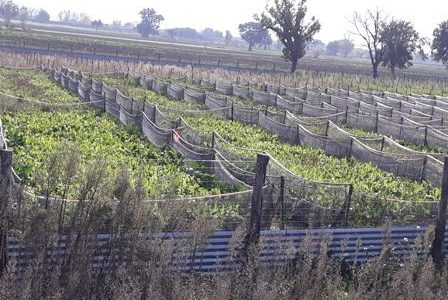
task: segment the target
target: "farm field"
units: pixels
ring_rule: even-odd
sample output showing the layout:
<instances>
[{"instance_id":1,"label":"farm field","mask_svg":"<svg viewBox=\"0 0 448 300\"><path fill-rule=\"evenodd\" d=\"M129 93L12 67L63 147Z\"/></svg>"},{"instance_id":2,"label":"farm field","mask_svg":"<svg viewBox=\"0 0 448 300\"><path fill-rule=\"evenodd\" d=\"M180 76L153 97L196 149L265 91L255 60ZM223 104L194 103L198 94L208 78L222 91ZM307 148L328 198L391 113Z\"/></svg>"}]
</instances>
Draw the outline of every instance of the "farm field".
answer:
<instances>
[{"instance_id":1,"label":"farm field","mask_svg":"<svg viewBox=\"0 0 448 300\"><path fill-rule=\"evenodd\" d=\"M1 118L9 140L9 146L15 150L15 170L24 183L35 192L40 192L43 187L39 187L39 176L44 176L42 168L49 154L59 149L63 140L67 147L74 147L79 154L76 160L79 164L79 169L84 170L97 159L103 159L110 177L122 167L128 167L133 178L142 177L149 197L153 199L158 198L217 194L238 189L220 182L204 170L197 172L188 169L179 155L168 149L159 149L152 145L133 129L119 125L104 114L87 110L73 111L43 111L3 114ZM43 73L30 70L6 70L2 68L0 73L3 78L0 90L5 93L17 95L32 100L44 101L50 103L75 103L80 101L69 92L60 88Z\"/></svg>"},{"instance_id":2,"label":"farm field","mask_svg":"<svg viewBox=\"0 0 448 300\"><path fill-rule=\"evenodd\" d=\"M0 34L2 42L0 45L8 47L12 46L21 49L31 49L50 51L64 51L68 54L75 52L91 54L93 59L98 55L104 55L114 59L118 54L125 60L132 57L138 61L150 61L156 65L158 61L162 64L175 65L180 62L182 66L191 65L200 68L201 64L209 67L227 67L232 69L247 68L251 71L268 72L274 75L288 76L284 71L288 71L289 65L279 57L279 52L257 50L252 53L242 49L191 44L177 43L114 37L97 36L85 34L37 31L26 32L2 30ZM369 61L365 58L348 58L322 55L317 58L307 56L299 62L299 70L310 74L308 82L316 81L329 76L336 86L345 87L350 86L369 90L384 87L390 90L405 92L411 90L420 91L426 93L443 91L435 89L440 82L432 79L432 75L443 79L447 77L442 65L423 63L416 63L413 68L398 72L399 81L408 82L401 88L397 83L389 77L388 70L384 69L379 70L383 79L376 81L369 80L370 74ZM426 82L422 85L421 81Z\"/></svg>"},{"instance_id":3,"label":"farm field","mask_svg":"<svg viewBox=\"0 0 448 300\"><path fill-rule=\"evenodd\" d=\"M50 103L72 103L80 101L71 95L69 91L62 90L53 82L49 80L45 74L31 70L23 70L0 68L0 91L6 94L24 98Z\"/></svg>"},{"instance_id":4,"label":"farm field","mask_svg":"<svg viewBox=\"0 0 448 300\"><path fill-rule=\"evenodd\" d=\"M346 10L338 4L299 0L266 1L264 10L257 1L240 3L176 3L176 7L165 1L138 10L130 4L92 2L82 12L71 2L32 8L17 0L0 1L0 299L105 299L116 300L151 299L305 299L369 300L374 299L446 299L448 294L448 235L446 217L448 202L448 65L448 24L435 13L425 20L409 2L363 11L370 0ZM419 20L403 20L402 9ZM448 4L436 3L445 12ZM235 20L245 13L247 20Z\"/></svg>"},{"instance_id":5,"label":"farm field","mask_svg":"<svg viewBox=\"0 0 448 300\"><path fill-rule=\"evenodd\" d=\"M119 89L125 91L126 95L131 96L135 99L151 99L147 101L155 105L164 106L168 108L189 109L196 109L203 110L207 107L190 101L175 101L171 100L167 97L155 96L157 94L139 86L133 79L126 79L112 75L105 75L101 76L95 75L94 78L101 80ZM268 105L260 103L254 100L240 97L221 95L233 102L241 105L248 106L263 110L268 108L270 112L278 113L284 113L284 110L278 108L272 105ZM413 150L428 153L446 153L448 149L444 147L438 147L419 144L414 144L403 140L395 139L398 143ZM385 135L379 133L365 130L344 125L341 127L357 137L374 138L380 138ZM191 82L192 81L166 79L166 81L181 87L190 87L198 90L213 91L206 86ZM156 98L148 98L148 95L152 95Z\"/></svg>"},{"instance_id":6,"label":"farm field","mask_svg":"<svg viewBox=\"0 0 448 300\"><path fill-rule=\"evenodd\" d=\"M428 202L436 201L440 195L440 189L432 187L428 182L421 183L399 178L380 170L371 164L362 163L355 160L349 161L328 156L318 149L290 145L280 141L277 137L256 126L247 125L211 116L189 116L185 114L184 119L189 126L204 135L210 135L214 130L229 143L222 146L238 157L253 158L256 151L265 151L269 153L292 172L309 180L337 183L348 183L354 186L355 196L352 208L354 216L365 216L364 221L358 220L360 226L367 220L378 218L384 209L405 213L407 219L418 211L423 214L431 214L431 206ZM188 101L179 101L171 100L165 96L159 95L169 107L177 107L177 118L182 115L183 105ZM128 89L129 95L136 99L145 93L154 93L134 85L132 89ZM129 84L130 80L106 77L105 82L113 87L118 87L125 82ZM409 201L409 203L395 202L394 198ZM329 203L320 202L321 206Z\"/></svg>"}]
</instances>

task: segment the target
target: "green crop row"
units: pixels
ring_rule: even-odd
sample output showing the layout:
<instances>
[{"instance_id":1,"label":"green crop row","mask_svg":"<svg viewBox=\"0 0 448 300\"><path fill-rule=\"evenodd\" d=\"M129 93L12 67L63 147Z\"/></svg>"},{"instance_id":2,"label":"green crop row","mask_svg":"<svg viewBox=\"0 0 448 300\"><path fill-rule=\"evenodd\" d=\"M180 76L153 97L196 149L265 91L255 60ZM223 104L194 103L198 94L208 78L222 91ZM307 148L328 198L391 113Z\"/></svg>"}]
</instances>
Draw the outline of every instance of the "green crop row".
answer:
<instances>
[{"instance_id":1,"label":"green crop row","mask_svg":"<svg viewBox=\"0 0 448 300\"><path fill-rule=\"evenodd\" d=\"M25 180L25 184L39 191L38 181L36 177L43 166L49 153L56 149L61 141L66 141L76 145L80 154L80 161L82 165L90 163L99 157L104 158L107 162L107 167L110 174L124 166L129 168L134 178L141 173L150 198L163 198L188 195L194 196L216 194L231 190L231 187L221 183L205 173L195 172L186 168L180 156L171 150L167 149L159 150L133 129L129 127L123 127L103 114L96 113L92 111L83 111L81 112L41 112L10 114L3 115L2 119L7 130L6 134L10 141L9 146L14 149L14 166L19 176Z\"/></svg>"},{"instance_id":2,"label":"green crop row","mask_svg":"<svg viewBox=\"0 0 448 300\"><path fill-rule=\"evenodd\" d=\"M371 164L332 157L327 155L320 149L296 146L281 142L276 136L256 126L246 125L236 122L232 122L211 116L204 116L200 117L185 117L188 123L201 132L208 132L215 131L219 133L236 147L254 149L269 152L293 172L308 179L338 183L352 183L358 191L367 193L378 194L385 197L393 197L410 200L433 200L439 198L440 192L439 188L434 188L427 182L421 183L399 178L389 173L382 171ZM135 86L130 90L131 96L136 97L142 92L147 92L144 88ZM165 101L177 104L180 102L158 95ZM125 80L115 78L114 80L120 82Z\"/></svg>"},{"instance_id":3,"label":"green crop row","mask_svg":"<svg viewBox=\"0 0 448 300\"><path fill-rule=\"evenodd\" d=\"M162 96L155 92L148 90L136 85L135 81L133 79L119 78L113 76L107 75L94 75L93 78L103 81L106 85L118 88L121 92L127 96L131 96L137 101L145 101L155 105L157 105L169 108L176 108L186 110L202 110L207 108L202 105L193 102L187 101L172 101L167 98Z\"/></svg>"},{"instance_id":4,"label":"green crop row","mask_svg":"<svg viewBox=\"0 0 448 300\"><path fill-rule=\"evenodd\" d=\"M7 94L29 99L50 103L68 103L79 102L78 98L73 96L70 92L59 88L57 84L47 78L45 74L31 70L20 70L0 68L0 91Z\"/></svg>"}]
</instances>

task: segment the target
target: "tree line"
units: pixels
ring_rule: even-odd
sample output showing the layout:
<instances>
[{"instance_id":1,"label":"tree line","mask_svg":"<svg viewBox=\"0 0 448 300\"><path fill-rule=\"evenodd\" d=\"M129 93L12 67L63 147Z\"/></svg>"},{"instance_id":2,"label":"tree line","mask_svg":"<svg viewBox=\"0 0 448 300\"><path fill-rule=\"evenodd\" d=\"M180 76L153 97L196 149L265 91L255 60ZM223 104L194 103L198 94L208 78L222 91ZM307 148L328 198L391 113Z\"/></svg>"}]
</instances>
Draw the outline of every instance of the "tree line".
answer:
<instances>
[{"instance_id":1,"label":"tree line","mask_svg":"<svg viewBox=\"0 0 448 300\"><path fill-rule=\"evenodd\" d=\"M353 34L361 38L363 45L367 50L372 67L372 77L379 78L378 70L379 66L387 67L395 79L397 69L404 69L413 65L414 55L419 54L424 60L430 56L423 49L431 44L431 53L433 59L448 66L448 21L441 23L434 31L432 44L426 39L421 37L410 21L390 19L380 10L367 10L364 15L355 11L350 19L353 29ZM270 33L274 33L281 45L283 58L291 62L291 72L295 72L299 61L307 52L311 45L316 42L314 37L321 29L321 23L313 16L309 18L306 0L275 0L272 6L267 5L264 11L260 14L255 14L253 21L240 24L238 28L241 38L249 44L248 50L251 51L256 44L266 48L273 43ZM144 38L152 34L157 34L161 23L165 18L161 15L156 13L154 9L149 8L140 11L141 21L137 26L137 30ZM354 49L354 43L348 36L343 39L331 42L325 48L330 55L341 55L347 57ZM173 37L179 35L195 35L195 30L177 29L172 29L169 34ZM206 35L222 38L222 33L211 30ZM225 37L226 45L233 38L228 30Z\"/></svg>"},{"instance_id":2,"label":"tree line","mask_svg":"<svg viewBox=\"0 0 448 300\"><path fill-rule=\"evenodd\" d=\"M432 43L421 37L410 21L390 19L380 10L367 10L365 14L354 12L350 20L353 28L353 34L361 38L363 42L363 46L367 49L372 67L372 77L379 78L378 67L382 65L389 69L394 78L398 69L403 69L412 66L414 57L417 53L424 59L428 58L429 54L425 53L424 48L430 45L433 59L448 66L448 20L442 23L434 30ZM313 16L308 19L308 12L305 0L275 0L273 5L268 5L260 15L256 14L253 18L259 23L252 23L250 29L259 27L259 31L270 31L274 33L282 44L283 57L291 62L291 72L296 72L298 61L307 53L307 46L313 43L315 34L321 30L321 23ZM347 56L354 48L354 44L349 38L331 42L327 46L327 52L335 55L340 54ZM240 32L243 39L253 43L258 38L256 34L247 35L247 27L240 25Z\"/></svg>"},{"instance_id":3,"label":"tree line","mask_svg":"<svg viewBox=\"0 0 448 300\"><path fill-rule=\"evenodd\" d=\"M363 46L367 51L372 68L372 77L379 78L379 66L387 67L395 78L396 70L411 67L415 56L419 55L423 59L431 58L448 66L448 20L439 24L434 30L432 42L420 36L410 21L404 20L389 19L385 13L380 10L368 10L364 13L354 12L350 20L352 27L351 33L359 37L363 42ZM254 15L254 20L240 24L238 28L241 38L247 42L249 51L258 46L266 48L273 44L271 32L277 37L276 47L282 49L283 59L291 61L291 72L295 72L299 61L314 46L322 47L321 42L313 38L320 31L322 26L317 18L308 16L308 11L305 0L274 0L273 5L267 5L263 13ZM4 20L6 27L11 27L11 19L20 19L23 27L27 20L47 23L50 19L50 15L45 10L20 7L12 0L0 0L0 15ZM164 30L171 39L182 38L204 41L210 41L223 40L228 46L232 41L233 37L230 31L223 32L209 28L199 32L191 28L174 28ZM159 33L160 23L164 21L164 17L151 8L146 8L139 12L141 20L136 26L130 26L145 38ZM86 13L76 13L66 9L58 14L60 23L89 25L97 29L101 28L104 24L101 20L92 20ZM326 52L331 55L348 56L354 49L354 43L347 35L344 39L333 41L326 45ZM113 21L112 28L121 28L121 21ZM432 48L430 53L425 52L425 48Z\"/></svg>"},{"instance_id":4,"label":"tree line","mask_svg":"<svg viewBox=\"0 0 448 300\"><path fill-rule=\"evenodd\" d=\"M45 23L50 21L50 16L48 12L43 9L38 9L22 6L20 6L11 0L0 0L0 17L3 18L5 26L9 29L12 25L11 20L13 19L17 19L21 21L21 25L24 29L26 21L31 20L37 22Z\"/></svg>"}]
</instances>

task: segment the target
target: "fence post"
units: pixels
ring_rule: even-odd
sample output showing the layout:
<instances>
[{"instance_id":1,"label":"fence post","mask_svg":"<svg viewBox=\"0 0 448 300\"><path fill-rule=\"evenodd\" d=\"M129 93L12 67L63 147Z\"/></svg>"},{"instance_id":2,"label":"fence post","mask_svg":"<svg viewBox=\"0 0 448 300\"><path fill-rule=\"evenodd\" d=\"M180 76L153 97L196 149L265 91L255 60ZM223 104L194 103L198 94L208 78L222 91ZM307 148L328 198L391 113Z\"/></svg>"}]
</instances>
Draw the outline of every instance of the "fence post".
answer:
<instances>
[{"instance_id":1,"label":"fence post","mask_svg":"<svg viewBox=\"0 0 448 300\"><path fill-rule=\"evenodd\" d=\"M448 199L448 157L445 157L444 162L443 176L442 183L442 189L441 198L439 204L439 208L437 222L435 230L435 236L432 244L431 253L432 258L434 262L437 266L441 267L444 258L443 249L444 240L445 236L446 218Z\"/></svg>"},{"instance_id":2,"label":"fence post","mask_svg":"<svg viewBox=\"0 0 448 300\"><path fill-rule=\"evenodd\" d=\"M349 109L348 104L345 111L345 124L347 124L348 120L348 111Z\"/></svg>"},{"instance_id":3,"label":"fence post","mask_svg":"<svg viewBox=\"0 0 448 300\"><path fill-rule=\"evenodd\" d=\"M349 147L349 153L348 158L351 158L352 157L352 153L353 145L354 138L352 138L354 137L350 138Z\"/></svg>"},{"instance_id":4,"label":"fence post","mask_svg":"<svg viewBox=\"0 0 448 300\"><path fill-rule=\"evenodd\" d=\"M328 137L328 133L330 124L330 120L327 120L326 125L326 127L325 136Z\"/></svg>"},{"instance_id":5,"label":"fence post","mask_svg":"<svg viewBox=\"0 0 448 300\"><path fill-rule=\"evenodd\" d=\"M382 137L382 138L380 151L383 152L385 144L385 136Z\"/></svg>"},{"instance_id":6,"label":"fence post","mask_svg":"<svg viewBox=\"0 0 448 300\"><path fill-rule=\"evenodd\" d=\"M215 149L215 141L216 137L215 135L215 131L213 131L212 134L211 145L212 149Z\"/></svg>"},{"instance_id":7,"label":"fence post","mask_svg":"<svg viewBox=\"0 0 448 300\"><path fill-rule=\"evenodd\" d=\"M427 140L428 130L428 125L426 125L425 128L424 142L424 146L426 146L427 148L428 144ZM442 125L443 127L443 124Z\"/></svg>"},{"instance_id":8,"label":"fence post","mask_svg":"<svg viewBox=\"0 0 448 300\"><path fill-rule=\"evenodd\" d=\"M352 196L353 192L353 185L351 184L350 183L349 190L346 201L345 211L344 222L344 226L347 227L348 225L348 220L349 222L348 216L349 218L349 213L350 209Z\"/></svg>"},{"instance_id":9,"label":"fence post","mask_svg":"<svg viewBox=\"0 0 448 300\"><path fill-rule=\"evenodd\" d=\"M0 276L6 271L7 265L7 255L8 229L8 225L9 221L8 212L9 204L11 199L12 169L12 151L8 150L2 149L0 151Z\"/></svg>"},{"instance_id":10,"label":"fence post","mask_svg":"<svg viewBox=\"0 0 448 300\"><path fill-rule=\"evenodd\" d=\"M260 233L262 212L263 204L263 189L265 182L267 167L269 160L269 156L262 154L258 154L257 157L256 168L255 181L253 186L253 190L251 204L250 220L249 227L245 236L243 250L247 259L248 250L251 244L259 242L258 241Z\"/></svg>"},{"instance_id":11,"label":"fence post","mask_svg":"<svg viewBox=\"0 0 448 300\"><path fill-rule=\"evenodd\" d=\"M378 132L378 128L379 118L379 113L380 112L376 111L376 119L375 128L375 132Z\"/></svg>"},{"instance_id":12,"label":"fence post","mask_svg":"<svg viewBox=\"0 0 448 300\"><path fill-rule=\"evenodd\" d=\"M285 226L284 221L284 196L285 184L285 180L284 176L281 176L280 179L280 188L279 199L278 199L280 207L280 229L283 230L284 230Z\"/></svg>"}]
</instances>

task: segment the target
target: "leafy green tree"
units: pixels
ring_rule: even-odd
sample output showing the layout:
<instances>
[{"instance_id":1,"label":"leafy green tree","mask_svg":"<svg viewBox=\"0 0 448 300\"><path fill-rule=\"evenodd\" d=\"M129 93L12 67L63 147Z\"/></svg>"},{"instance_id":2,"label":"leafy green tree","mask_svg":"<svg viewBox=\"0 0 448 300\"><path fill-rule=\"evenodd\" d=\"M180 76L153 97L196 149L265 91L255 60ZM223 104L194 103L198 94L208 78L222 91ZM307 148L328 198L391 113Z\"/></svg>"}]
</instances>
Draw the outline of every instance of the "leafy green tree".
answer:
<instances>
[{"instance_id":1,"label":"leafy green tree","mask_svg":"<svg viewBox=\"0 0 448 300\"><path fill-rule=\"evenodd\" d=\"M6 27L11 27L11 20L19 15L19 10L20 12L18 5L11 0L7 0L1 7L1 11L0 12L2 17L3 17L5 24Z\"/></svg>"},{"instance_id":2,"label":"leafy green tree","mask_svg":"<svg viewBox=\"0 0 448 300\"><path fill-rule=\"evenodd\" d=\"M42 23L48 23L50 20L50 16L48 12L42 9L39 10L39 11L33 18L34 21Z\"/></svg>"},{"instance_id":3,"label":"leafy green tree","mask_svg":"<svg viewBox=\"0 0 448 300\"><path fill-rule=\"evenodd\" d=\"M266 49L267 51L267 47L271 45L272 45L272 39L267 30L263 30L261 33L261 39L259 43L259 45L263 47L265 51Z\"/></svg>"},{"instance_id":4,"label":"leafy green tree","mask_svg":"<svg viewBox=\"0 0 448 300\"><path fill-rule=\"evenodd\" d=\"M349 36L347 36L342 40L340 42L340 53L345 57L347 57L353 52L354 48L354 44L352 40L351 40Z\"/></svg>"},{"instance_id":5,"label":"leafy green tree","mask_svg":"<svg viewBox=\"0 0 448 300\"><path fill-rule=\"evenodd\" d=\"M148 38L150 34L151 35L157 35L158 33L158 29L160 28L160 24L164 19L165 18L161 15L157 14L155 10L151 8L147 8L140 11L141 18L141 22L137 25L137 31L143 36L141 37Z\"/></svg>"},{"instance_id":6,"label":"leafy green tree","mask_svg":"<svg viewBox=\"0 0 448 300\"><path fill-rule=\"evenodd\" d=\"M434 30L433 35L434 38L432 44L432 54L435 61L441 62L447 66L448 68L448 20L439 24L437 28Z\"/></svg>"},{"instance_id":7,"label":"leafy green tree","mask_svg":"<svg viewBox=\"0 0 448 300\"><path fill-rule=\"evenodd\" d=\"M91 26L95 28L97 30L102 27L103 27L103 24L101 20L95 20L91 22Z\"/></svg>"},{"instance_id":8,"label":"leafy green tree","mask_svg":"<svg viewBox=\"0 0 448 300\"><path fill-rule=\"evenodd\" d=\"M195 29L186 27L187 28L175 28L167 29L166 32L170 37L172 39L183 39L194 40L198 39L200 35Z\"/></svg>"},{"instance_id":9,"label":"leafy green tree","mask_svg":"<svg viewBox=\"0 0 448 300\"><path fill-rule=\"evenodd\" d=\"M311 43L315 34L320 31L321 26L318 20L312 17L310 22L306 22L305 20L307 13L306 0L275 0L273 7L266 7L266 11L261 14L261 17L256 16L256 19L259 20L264 27L275 32L277 36L284 46L283 51L283 57L292 62L291 71L292 73L296 72L298 60L306 54L306 46Z\"/></svg>"},{"instance_id":10,"label":"leafy green tree","mask_svg":"<svg viewBox=\"0 0 448 300\"><path fill-rule=\"evenodd\" d=\"M329 42L326 49L328 54L333 56L337 56L340 51L340 41L331 41L333 42Z\"/></svg>"},{"instance_id":11,"label":"leafy green tree","mask_svg":"<svg viewBox=\"0 0 448 300\"><path fill-rule=\"evenodd\" d=\"M18 14L18 16L21 22L21 26L25 31L25 27L26 23L30 16L30 11L27 7L23 6L19 9Z\"/></svg>"},{"instance_id":12,"label":"leafy green tree","mask_svg":"<svg viewBox=\"0 0 448 300\"><path fill-rule=\"evenodd\" d=\"M353 43L350 39L346 38L342 39L344 40L339 40L333 41L328 44L326 49L328 54L334 56L341 55L345 57L347 57L354 49L354 45Z\"/></svg>"},{"instance_id":13,"label":"leafy green tree","mask_svg":"<svg viewBox=\"0 0 448 300\"><path fill-rule=\"evenodd\" d=\"M251 51L256 44L259 44L264 43L262 42L266 40L266 35L269 35L266 29L264 28L263 27L261 23L257 22L248 22L239 25L239 32L242 39L246 41L249 45L249 46L248 50Z\"/></svg>"},{"instance_id":14,"label":"leafy green tree","mask_svg":"<svg viewBox=\"0 0 448 300\"><path fill-rule=\"evenodd\" d=\"M227 30L225 36L225 41L226 45L229 45L231 42L233 37L230 31Z\"/></svg>"},{"instance_id":15,"label":"leafy green tree","mask_svg":"<svg viewBox=\"0 0 448 300\"><path fill-rule=\"evenodd\" d=\"M201 36L203 40L208 41L214 41L218 39L222 39L223 38L223 34L221 31L215 30L211 28L206 28L201 32Z\"/></svg>"},{"instance_id":16,"label":"leafy green tree","mask_svg":"<svg viewBox=\"0 0 448 300\"><path fill-rule=\"evenodd\" d=\"M383 66L390 68L393 77L396 78L396 68L403 69L413 65L412 61L413 59L413 55L418 48L419 39L419 35L416 31L411 23L407 21L399 21L391 20L382 30L381 34L384 45L384 49Z\"/></svg>"}]
</instances>

